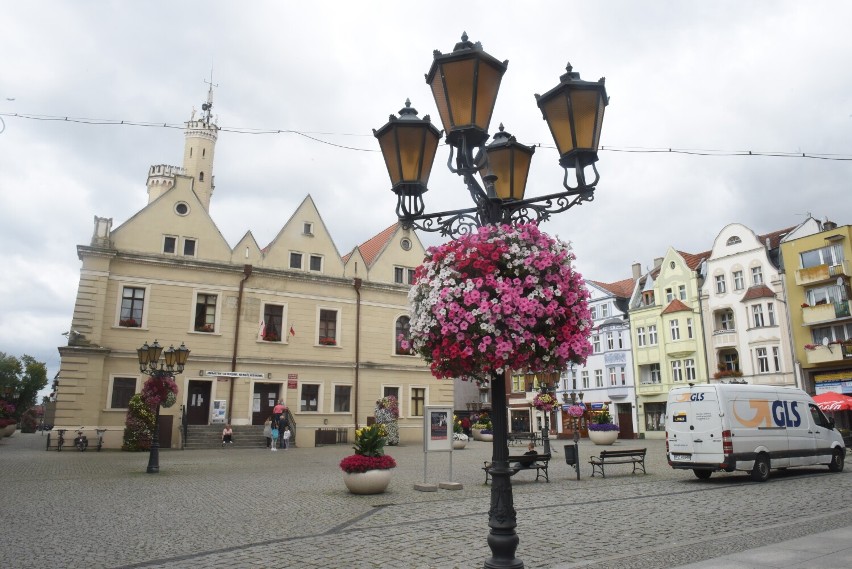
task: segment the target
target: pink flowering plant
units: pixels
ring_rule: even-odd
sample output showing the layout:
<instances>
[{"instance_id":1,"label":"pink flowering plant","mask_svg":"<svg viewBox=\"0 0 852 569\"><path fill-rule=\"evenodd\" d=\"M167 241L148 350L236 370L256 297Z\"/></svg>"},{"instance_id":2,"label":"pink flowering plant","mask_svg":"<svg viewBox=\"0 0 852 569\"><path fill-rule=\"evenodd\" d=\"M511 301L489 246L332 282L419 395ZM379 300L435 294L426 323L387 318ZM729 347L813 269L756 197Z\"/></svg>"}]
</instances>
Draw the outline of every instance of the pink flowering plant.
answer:
<instances>
[{"instance_id":1,"label":"pink flowering plant","mask_svg":"<svg viewBox=\"0 0 852 569\"><path fill-rule=\"evenodd\" d=\"M584 363L592 349L588 339L592 323L588 306L589 295L582 277L571 264L574 258L570 245L541 232L535 223L517 225L487 226L438 247L430 247L423 264L416 269L414 285L409 294L411 313L409 345L429 363L433 375L438 378L455 378L485 382L491 373L501 373L508 369L530 368L546 372L564 370L569 362Z\"/></svg>"},{"instance_id":2,"label":"pink flowering plant","mask_svg":"<svg viewBox=\"0 0 852 569\"><path fill-rule=\"evenodd\" d=\"M559 403L557 399L552 395L548 393L543 394L539 393L534 397L533 401L533 405L538 409L546 412L550 412L554 407L558 407Z\"/></svg>"},{"instance_id":3,"label":"pink flowering plant","mask_svg":"<svg viewBox=\"0 0 852 569\"><path fill-rule=\"evenodd\" d=\"M176 401L176 396L178 392L178 387L173 378L167 375L156 375L150 377L145 383L141 392L142 398L151 409L155 409L159 405L165 408L171 407Z\"/></svg>"}]
</instances>

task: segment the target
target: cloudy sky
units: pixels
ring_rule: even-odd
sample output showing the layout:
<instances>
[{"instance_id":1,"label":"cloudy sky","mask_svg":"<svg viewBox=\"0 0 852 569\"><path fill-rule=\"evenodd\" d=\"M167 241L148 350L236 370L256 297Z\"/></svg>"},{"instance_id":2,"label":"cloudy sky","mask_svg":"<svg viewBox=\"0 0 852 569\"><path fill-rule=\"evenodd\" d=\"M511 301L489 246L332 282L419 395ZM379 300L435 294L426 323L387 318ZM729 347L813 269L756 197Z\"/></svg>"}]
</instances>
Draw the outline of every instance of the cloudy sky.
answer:
<instances>
[{"instance_id":1,"label":"cloudy sky","mask_svg":"<svg viewBox=\"0 0 852 569\"><path fill-rule=\"evenodd\" d=\"M596 199L546 222L544 229L574 243L579 268L587 278L610 282L628 277L634 261L647 267L670 246L693 253L707 250L725 224L741 221L760 234L800 223L808 213L844 224L852 223L852 200L848 199L852 167L852 42L849 37L852 3L839 1L733 1L707 2L530 0L241 2L155 0L144 2L11 2L4 9L0 75L0 351L15 355L29 354L48 364L49 378L58 371L61 333L69 329L80 268L75 245L90 243L94 216L112 217L116 228L146 204L146 171L151 164L181 164L183 144L182 124L205 99L212 68L215 113L222 128L216 150L212 216L232 246L249 229L262 246L269 242L308 193L313 197L342 254L395 221L389 179L372 133L409 98L419 113L440 121L425 79L435 49L450 52L464 31L496 58L509 61L494 114L492 133L500 122L523 143L537 145L527 195L560 192L563 171L533 95L554 87L568 62L588 81L604 76L611 100L604 122ZM436 160L426 204L433 211L470 206L462 180L446 171L446 146ZM437 243L435 236L423 235L426 245Z\"/></svg>"}]
</instances>

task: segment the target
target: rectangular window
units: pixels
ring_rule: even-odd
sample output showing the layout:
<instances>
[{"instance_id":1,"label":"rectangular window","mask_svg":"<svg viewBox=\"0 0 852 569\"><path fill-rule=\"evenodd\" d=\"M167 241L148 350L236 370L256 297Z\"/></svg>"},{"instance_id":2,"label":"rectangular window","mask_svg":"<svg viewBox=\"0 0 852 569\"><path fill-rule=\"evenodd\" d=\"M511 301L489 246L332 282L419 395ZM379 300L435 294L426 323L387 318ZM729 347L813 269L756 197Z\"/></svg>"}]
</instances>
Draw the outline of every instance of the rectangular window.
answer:
<instances>
[{"instance_id":1,"label":"rectangular window","mask_svg":"<svg viewBox=\"0 0 852 569\"><path fill-rule=\"evenodd\" d=\"M816 266L825 265L833 266L841 263L844 259L842 248L840 245L833 245L800 253L801 264L802 268L808 268Z\"/></svg>"},{"instance_id":2,"label":"rectangular window","mask_svg":"<svg viewBox=\"0 0 852 569\"><path fill-rule=\"evenodd\" d=\"M206 294L198 293L196 299L196 307L194 325L194 330L197 332L211 333L215 331L216 317L216 308L218 295L214 294Z\"/></svg>"},{"instance_id":3,"label":"rectangular window","mask_svg":"<svg viewBox=\"0 0 852 569\"><path fill-rule=\"evenodd\" d=\"M175 254L177 246L177 237L173 236L165 236L163 244L163 253L168 254Z\"/></svg>"},{"instance_id":4,"label":"rectangular window","mask_svg":"<svg viewBox=\"0 0 852 569\"><path fill-rule=\"evenodd\" d=\"M776 346L772 348L775 372L781 372L780 361L780 348Z\"/></svg>"},{"instance_id":5,"label":"rectangular window","mask_svg":"<svg viewBox=\"0 0 852 569\"><path fill-rule=\"evenodd\" d=\"M311 271L318 272L322 272L322 257L317 255L311 255L309 259L309 266Z\"/></svg>"},{"instance_id":6,"label":"rectangular window","mask_svg":"<svg viewBox=\"0 0 852 569\"><path fill-rule=\"evenodd\" d=\"M681 364L681 360L675 360L671 362L672 378L673 382L678 382L683 381L683 377Z\"/></svg>"},{"instance_id":7,"label":"rectangular window","mask_svg":"<svg viewBox=\"0 0 852 569\"><path fill-rule=\"evenodd\" d=\"M137 381L136 378L131 378L117 377L113 379L111 403L110 407L114 409L124 409L128 408L131 397L135 394Z\"/></svg>"},{"instance_id":8,"label":"rectangular window","mask_svg":"<svg viewBox=\"0 0 852 569\"><path fill-rule=\"evenodd\" d=\"M650 364L650 375L652 383L661 383L661 372L659 363Z\"/></svg>"},{"instance_id":9,"label":"rectangular window","mask_svg":"<svg viewBox=\"0 0 852 569\"><path fill-rule=\"evenodd\" d=\"M774 305L774 302L767 302L767 308L768 326L775 326L776 324Z\"/></svg>"},{"instance_id":10,"label":"rectangular window","mask_svg":"<svg viewBox=\"0 0 852 569\"><path fill-rule=\"evenodd\" d=\"M686 378L687 381L696 381L696 374L695 359L685 359L684 362L684 366Z\"/></svg>"},{"instance_id":11,"label":"rectangular window","mask_svg":"<svg viewBox=\"0 0 852 569\"><path fill-rule=\"evenodd\" d=\"M646 431L665 431L666 403L644 403L645 417L645 423Z\"/></svg>"},{"instance_id":12,"label":"rectangular window","mask_svg":"<svg viewBox=\"0 0 852 569\"><path fill-rule=\"evenodd\" d=\"M726 292L726 284L724 275L715 275L715 289L717 294L722 294Z\"/></svg>"},{"instance_id":13,"label":"rectangular window","mask_svg":"<svg viewBox=\"0 0 852 569\"><path fill-rule=\"evenodd\" d=\"M599 369L595 369L595 385L598 389L603 387L603 370Z\"/></svg>"},{"instance_id":14,"label":"rectangular window","mask_svg":"<svg viewBox=\"0 0 852 569\"><path fill-rule=\"evenodd\" d=\"M669 303L674 299L674 295L673 290L672 288L666 288L665 290L666 298L666 302Z\"/></svg>"},{"instance_id":15,"label":"rectangular window","mask_svg":"<svg viewBox=\"0 0 852 569\"><path fill-rule=\"evenodd\" d=\"M763 316L762 305L756 304L752 306L754 326L755 328L764 327L764 320Z\"/></svg>"},{"instance_id":16,"label":"rectangular window","mask_svg":"<svg viewBox=\"0 0 852 569\"><path fill-rule=\"evenodd\" d=\"M614 348L614 338L612 332L607 332L606 335L607 349L609 350L613 350Z\"/></svg>"},{"instance_id":17,"label":"rectangular window","mask_svg":"<svg viewBox=\"0 0 852 569\"><path fill-rule=\"evenodd\" d=\"M740 291L744 289L744 280L743 273L740 269L739 271L734 271L733 273L734 291Z\"/></svg>"},{"instance_id":18,"label":"rectangular window","mask_svg":"<svg viewBox=\"0 0 852 569\"><path fill-rule=\"evenodd\" d=\"M511 375L512 383L512 392L516 393L525 392L525 379L524 375Z\"/></svg>"},{"instance_id":19,"label":"rectangular window","mask_svg":"<svg viewBox=\"0 0 852 569\"><path fill-rule=\"evenodd\" d=\"M140 287L135 287L125 286L122 290L122 296L119 319L119 326L131 328L141 327L142 322L145 298L145 289Z\"/></svg>"},{"instance_id":20,"label":"rectangular window","mask_svg":"<svg viewBox=\"0 0 852 569\"><path fill-rule=\"evenodd\" d=\"M399 394L400 392L400 388L396 386L385 386L383 389L383 393L382 397L392 397L396 398L397 402L400 402Z\"/></svg>"},{"instance_id":21,"label":"rectangular window","mask_svg":"<svg viewBox=\"0 0 852 569\"><path fill-rule=\"evenodd\" d=\"M593 320L597 319L597 306L593 304L590 308L591 319Z\"/></svg>"},{"instance_id":22,"label":"rectangular window","mask_svg":"<svg viewBox=\"0 0 852 569\"><path fill-rule=\"evenodd\" d=\"M738 359L736 354L730 353L726 353L722 355L722 364L725 370L736 371L739 369Z\"/></svg>"},{"instance_id":23,"label":"rectangular window","mask_svg":"<svg viewBox=\"0 0 852 569\"><path fill-rule=\"evenodd\" d=\"M338 313L336 310L320 309L319 320L319 335L318 342L320 345L331 346L337 345L337 319Z\"/></svg>"},{"instance_id":24,"label":"rectangular window","mask_svg":"<svg viewBox=\"0 0 852 569\"><path fill-rule=\"evenodd\" d=\"M678 289L679 299L681 300L685 300L687 299L686 290L686 286L684 285L679 285Z\"/></svg>"},{"instance_id":25,"label":"rectangular window","mask_svg":"<svg viewBox=\"0 0 852 569\"><path fill-rule=\"evenodd\" d=\"M600 336L598 335L593 335L592 339L593 347L593 353L600 353L601 349Z\"/></svg>"},{"instance_id":26,"label":"rectangular window","mask_svg":"<svg viewBox=\"0 0 852 569\"><path fill-rule=\"evenodd\" d=\"M605 303L601 305L601 317L606 319L609 315L609 305Z\"/></svg>"},{"instance_id":27,"label":"rectangular window","mask_svg":"<svg viewBox=\"0 0 852 569\"><path fill-rule=\"evenodd\" d=\"M319 409L319 396L320 384L301 384L300 409L303 412L317 412Z\"/></svg>"},{"instance_id":28,"label":"rectangular window","mask_svg":"<svg viewBox=\"0 0 852 569\"><path fill-rule=\"evenodd\" d=\"M763 284L762 268L760 266L756 266L751 268L752 278L752 285L758 285Z\"/></svg>"},{"instance_id":29,"label":"rectangular window","mask_svg":"<svg viewBox=\"0 0 852 569\"><path fill-rule=\"evenodd\" d=\"M622 386L626 385L626 367L621 365L620 370L621 384Z\"/></svg>"},{"instance_id":30,"label":"rectangular window","mask_svg":"<svg viewBox=\"0 0 852 569\"><path fill-rule=\"evenodd\" d=\"M720 330L727 331L733 331L734 327L733 312L729 310L725 310L727 311L722 312L720 318Z\"/></svg>"},{"instance_id":31,"label":"rectangular window","mask_svg":"<svg viewBox=\"0 0 852 569\"><path fill-rule=\"evenodd\" d=\"M616 386L617 384L617 375L616 368L609 368L609 374L610 386Z\"/></svg>"},{"instance_id":32,"label":"rectangular window","mask_svg":"<svg viewBox=\"0 0 852 569\"><path fill-rule=\"evenodd\" d=\"M407 283L412 286L415 282L416 270L414 269L409 268L406 272L407 272Z\"/></svg>"},{"instance_id":33,"label":"rectangular window","mask_svg":"<svg viewBox=\"0 0 852 569\"><path fill-rule=\"evenodd\" d=\"M687 331L687 335L688 339L693 339L694 335L693 326L693 319L691 318L687 318L686 321Z\"/></svg>"},{"instance_id":34,"label":"rectangular window","mask_svg":"<svg viewBox=\"0 0 852 569\"><path fill-rule=\"evenodd\" d=\"M411 390L411 417L421 417L424 415L425 399L425 388L417 388L413 387Z\"/></svg>"},{"instance_id":35,"label":"rectangular window","mask_svg":"<svg viewBox=\"0 0 852 569\"><path fill-rule=\"evenodd\" d=\"M674 341L680 340L679 325L679 320L670 320L670 326L671 340Z\"/></svg>"},{"instance_id":36,"label":"rectangular window","mask_svg":"<svg viewBox=\"0 0 852 569\"><path fill-rule=\"evenodd\" d=\"M581 372L581 377L582 381L583 389L589 389L590 386L589 381L589 373L586 369Z\"/></svg>"},{"instance_id":37,"label":"rectangular window","mask_svg":"<svg viewBox=\"0 0 852 569\"><path fill-rule=\"evenodd\" d=\"M621 331L620 330L617 334L617 345L618 349L622 349L624 348L623 339L623 335Z\"/></svg>"},{"instance_id":38,"label":"rectangular window","mask_svg":"<svg viewBox=\"0 0 852 569\"><path fill-rule=\"evenodd\" d=\"M313 224L308 222L304 222L306 223L303 223L303 234L305 235L312 236L313 234Z\"/></svg>"},{"instance_id":39,"label":"rectangular window","mask_svg":"<svg viewBox=\"0 0 852 569\"><path fill-rule=\"evenodd\" d=\"M285 332L283 326L283 321L284 307L281 305L269 304L265 304L263 311L263 323L260 330L261 340L269 342L281 342L285 336Z\"/></svg>"},{"instance_id":40,"label":"rectangular window","mask_svg":"<svg viewBox=\"0 0 852 569\"><path fill-rule=\"evenodd\" d=\"M657 330L656 325L652 325L648 327L648 341L649 345L658 345Z\"/></svg>"},{"instance_id":41,"label":"rectangular window","mask_svg":"<svg viewBox=\"0 0 852 569\"><path fill-rule=\"evenodd\" d=\"M645 327L637 327L636 331L637 333L637 347L644 347L646 344Z\"/></svg>"},{"instance_id":42,"label":"rectangular window","mask_svg":"<svg viewBox=\"0 0 852 569\"><path fill-rule=\"evenodd\" d=\"M297 252L290 252L289 268L294 269L302 269L302 254Z\"/></svg>"},{"instance_id":43,"label":"rectangular window","mask_svg":"<svg viewBox=\"0 0 852 569\"><path fill-rule=\"evenodd\" d=\"M196 252L196 239L184 238L183 256L195 256Z\"/></svg>"},{"instance_id":44,"label":"rectangular window","mask_svg":"<svg viewBox=\"0 0 852 569\"><path fill-rule=\"evenodd\" d=\"M767 350L766 348L757 348L756 353L758 368L758 373L767 373L770 371Z\"/></svg>"},{"instance_id":45,"label":"rectangular window","mask_svg":"<svg viewBox=\"0 0 852 569\"><path fill-rule=\"evenodd\" d=\"M398 284L402 284L404 281L404 268L402 267L394 267L394 282Z\"/></svg>"},{"instance_id":46,"label":"rectangular window","mask_svg":"<svg viewBox=\"0 0 852 569\"><path fill-rule=\"evenodd\" d=\"M336 385L334 389L334 412L341 413L349 413L351 404L351 395L352 387L347 385Z\"/></svg>"}]
</instances>

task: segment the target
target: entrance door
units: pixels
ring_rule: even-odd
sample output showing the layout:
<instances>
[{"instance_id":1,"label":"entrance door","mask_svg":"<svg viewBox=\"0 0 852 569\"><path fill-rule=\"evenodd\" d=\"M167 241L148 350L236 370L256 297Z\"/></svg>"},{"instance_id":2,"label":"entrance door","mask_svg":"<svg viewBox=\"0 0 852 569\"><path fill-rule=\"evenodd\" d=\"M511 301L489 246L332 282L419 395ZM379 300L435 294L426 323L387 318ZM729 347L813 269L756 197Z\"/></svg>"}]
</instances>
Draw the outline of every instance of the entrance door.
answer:
<instances>
[{"instance_id":1,"label":"entrance door","mask_svg":"<svg viewBox=\"0 0 852 569\"><path fill-rule=\"evenodd\" d=\"M266 419L272 415L272 410L279 398L279 394L280 384L274 383L255 383L254 387L252 407L252 425L263 425Z\"/></svg>"},{"instance_id":2,"label":"entrance door","mask_svg":"<svg viewBox=\"0 0 852 569\"><path fill-rule=\"evenodd\" d=\"M187 424L192 425L208 425L210 414L210 404L211 382L207 381L190 380L188 387L187 416Z\"/></svg>"},{"instance_id":3,"label":"entrance door","mask_svg":"<svg viewBox=\"0 0 852 569\"><path fill-rule=\"evenodd\" d=\"M618 438L625 439L633 439L635 435L633 429L633 418L630 404L617 404L617 410L619 429L619 433Z\"/></svg>"}]
</instances>

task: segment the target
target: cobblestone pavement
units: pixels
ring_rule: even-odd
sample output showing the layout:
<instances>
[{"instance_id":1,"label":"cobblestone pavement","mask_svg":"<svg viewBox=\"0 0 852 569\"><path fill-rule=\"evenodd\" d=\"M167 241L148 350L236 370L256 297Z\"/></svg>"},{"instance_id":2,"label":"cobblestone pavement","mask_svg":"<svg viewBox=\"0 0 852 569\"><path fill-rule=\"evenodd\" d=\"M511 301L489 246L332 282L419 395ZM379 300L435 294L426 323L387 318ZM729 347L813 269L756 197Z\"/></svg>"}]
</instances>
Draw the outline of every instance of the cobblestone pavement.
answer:
<instances>
[{"instance_id":1,"label":"cobblestone pavement","mask_svg":"<svg viewBox=\"0 0 852 569\"><path fill-rule=\"evenodd\" d=\"M0 517L5 523L0 539L0 567L129 568L291 567L448 569L481 567L490 554L486 541L490 486L485 486L481 465L491 456L490 443L474 442L452 455L453 481L464 484L461 491L416 492L414 483L449 481L449 453L428 454L428 473L424 476L424 455L419 444L387 448L399 465L386 494L357 497L346 492L337 462L352 451L348 446L291 449L277 452L237 448L191 451L162 450L159 474L146 474L148 453L45 451L43 435L18 433L0 441ZM592 478L588 457L603 448L581 441L580 456L584 461L580 481L564 461L563 440L553 444L558 453L550 464L550 483L534 482L532 472L518 474L512 482L520 542L516 555L529 568L645 569L670 568L851 525L852 471L832 475L826 468L776 470L768 483L753 483L743 474L720 474L701 482L688 471L672 471L665 462L664 441L617 441L615 448L648 447L647 475L631 475L629 465L612 466L606 479Z\"/></svg>"}]
</instances>

